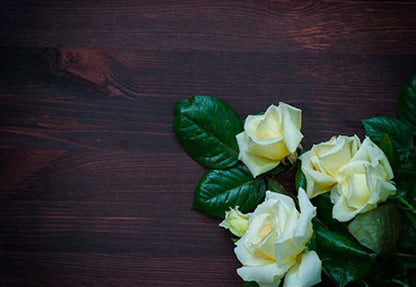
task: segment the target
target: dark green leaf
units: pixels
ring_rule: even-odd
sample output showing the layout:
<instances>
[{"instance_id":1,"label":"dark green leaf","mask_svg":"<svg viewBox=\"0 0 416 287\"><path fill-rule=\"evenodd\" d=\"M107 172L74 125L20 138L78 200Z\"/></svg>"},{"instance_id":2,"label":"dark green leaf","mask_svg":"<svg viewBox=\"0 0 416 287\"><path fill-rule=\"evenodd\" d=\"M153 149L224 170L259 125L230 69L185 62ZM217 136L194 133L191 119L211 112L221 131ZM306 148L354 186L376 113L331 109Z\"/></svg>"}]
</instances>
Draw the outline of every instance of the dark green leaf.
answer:
<instances>
[{"instance_id":1,"label":"dark green leaf","mask_svg":"<svg viewBox=\"0 0 416 287\"><path fill-rule=\"evenodd\" d=\"M362 122L365 130L365 134L370 137L373 142L379 145L381 140L384 133L388 135L392 142L394 147L396 150L400 160L402 161L406 159L409 155L413 148L413 139L412 132L408 126L402 121L393 117L389 117L381 116L379 117L375 117L368 119L363 120Z\"/></svg>"},{"instance_id":2,"label":"dark green leaf","mask_svg":"<svg viewBox=\"0 0 416 287\"><path fill-rule=\"evenodd\" d=\"M179 141L182 145L187 153L196 161L209 168L221 169L230 167L236 164L238 160L238 147L235 136L243 130L243 124L235 111L226 103L218 98L206 96L195 96L189 99L179 101L175 103L175 117L173 125L173 129L176 134Z\"/></svg>"},{"instance_id":3,"label":"dark green leaf","mask_svg":"<svg viewBox=\"0 0 416 287\"><path fill-rule=\"evenodd\" d=\"M416 286L416 256L414 252L410 254L400 253L398 254L401 260L403 260L407 268L407 274L409 285L407 286Z\"/></svg>"},{"instance_id":4,"label":"dark green leaf","mask_svg":"<svg viewBox=\"0 0 416 287\"><path fill-rule=\"evenodd\" d=\"M409 221L411 225L411 226L416 232L416 215L412 212L408 211L407 213L406 211L406 217ZM416 249L416 246L415 247Z\"/></svg>"},{"instance_id":5,"label":"dark green leaf","mask_svg":"<svg viewBox=\"0 0 416 287\"><path fill-rule=\"evenodd\" d=\"M345 223L340 222L332 217L332 213L333 205L331 202L330 197L330 193L328 192L323 194L319 195L311 200L313 205L317 208L317 218L328 227L332 230L335 231L342 233L347 233L348 231Z\"/></svg>"},{"instance_id":6,"label":"dark green leaf","mask_svg":"<svg viewBox=\"0 0 416 287\"><path fill-rule=\"evenodd\" d=\"M411 153L407 160L394 170L396 181L408 181L415 182L416 174L416 153Z\"/></svg>"},{"instance_id":7,"label":"dark green leaf","mask_svg":"<svg viewBox=\"0 0 416 287\"><path fill-rule=\"evenodd\" d=\"M382 133L382 135L380 141L378 145L383 151L387 157L392 167L395 167L399 162L399 158L396 150L393 145L392 139L390 137L387 133Z\"/></svg>"},{"instance_id":8,"label":"dark green leaf","mask_svg":"<svg viewBox=\"0 0 416 287\"><path fill-rule=\"evenodd\" d=\"M395 287L393 286L402 287L408 287L413 286L408 284L407 280L403 281L396 279L392 279L391 282L392 283L394 284L386 284L379 286L382 287Z\"/></svg>"},{"instance_id":9,"label":"dark green leaf","mask_svg":"<svg viewBox=\"0 0 416 287\"><path fill-rule=\"evenodd\" d=\"M307 184L305 175L303 173L301 169L301 161L299 160L297 164L297 168L295 178L295 182L296 190L299 190L299 188L303 188L306 191Z\"/></svg>"},{"instance_id":10,"label":"dark green leaf","mask_svg":"<svg viewBox=\"0 0 416 287\"><path fill-rule=\"evenodd\" d=\"M363 286L365 287L409 287L414 285L408 285L406 282L395 279L387 279L381 282L370 283L366 285Z\"/></svg>"},{"instance_id":11,"label":"dark green leaf","mask_svg":"<svg viewBox=\"0 0 416 287\"><path fill-rule=\"evenodd\" d=\"M244 282L244 287L258 287L259 286L256 282L252 281L253 282Z\"/></svg>"},{"instance_id":12,"label":"dark green leaf","mask_svg":"<svg viewBox=\"0 0 416 287\"><path fill-rule=\"evenodd\" d=\"M400 180L398 179L396 183L397 189L397 194L401 195L408 203L416 208L416 185L409 177L409 180L402 179ZM403 204L402 203L402 207L407 210L412 210L407 205ZM401 202L401 198L398 198L399 202Z\"/></svg>"},{"instance_id":13,"label":"dark green leaf","mask_svg":"<svg viewBox=\"0 0 416 287\"><path fill-rule=\"evenodd\" d=\"M321 279L322 281L315 285L313 286L316 287L323 287L334 286L333 280L326 271L324 267L322 270L321 277Z\"/></svg>"},{"instance_id":14,"label":"dark green leaf","mask_svg":"<svg viewBox=\"0 0 416 287\"><path fill-rule=\"evenodd\" d=\"M415 129L416 129L416 73L401 89L397 101L397 113L399 118L405 121Z\"/></svg>"},{"instance_id":15,"label":"dark green leaf","mask_svg":"<svg viewBox=\"0 0 416 287\"><path fill-rule=\"evenodd\" d=\"M416 253L416 217L412 214L410 212L406 212L408 213L403 214L401 227L400 234L398 242L398 246L399 252L407 252Z\"/></svg>"},{"instance_id":16,"label":"dark green leaf","mask_svg":"<svg viewBox=\"0 0 416 287\"><path fill-rule=\"evenodd\" d=\"M412 254L405 254L401 253L399 255L402 260L404 260L404 262L409 269L414 269L413 272L416 271L416 255Z\"/></svg>"},{"instance_id":17,"label":"dark green leaf","mask_svg":"<svg viewBox=\"0 0 416 287\"><path fill-rule=\"evenodd\" d=\"M234 207L239 206L240 211L245 212L252 211L263 200L265 193L265 183L262 178L254 179L246 167L242 163L236 166L226 170L211 170L204 174L197 185L194 199L193 208L219 218L224 218L225 212L229 210L229 207Z\"/></svg>"},{"instance_id":18,"label":"dark green leaf","mask_svg":"<svg viewBox=\"0 0 416 287\"><path fill-rule=\"evenodd\" d=\"M403 286L399 284L395 284L394 280L395 281L405 281L407 274L407 268L404 262L394 254L384 254L378 257L375 263L365 278L365 281L369 283L368 286L376 287L381 286Z\"/></svg>"},{"instance_id":19,"label":"dark green leaf","mask_svg":"<svg viewBox=\"0 0 416 287\"><path fill-rule=\"evenodd\" d=\"M379 254L383 252L391 252L396 250L396 243L399 236L400 228L400 217L395 207L391 205L384 205L362 214L357 215L353 221L349 224L348 228L351 233L362 245Z\"/></svg>"},{"instance_id":20,"label":"dark green leaf","mask_svg":"<svg viewBox=\"0 0 416 287\"><path fill-rule=\"evenodd\" d=\"M410 271L408 277L409 279L409 286L416 286L416 270L412 270L413 273L410 273Z\"/></svg>"},{"instance_id":21,"label":"dark green leaf","mask_svg":"<svg viewBox=\"0 0 416 287\"><path fill-rule=\"evenodd\" d=\"M279 164L278 166L271 170L266 173L269 175L277 175L285 171L288 166L283 164Z\"/></svg>"},{"instance_id":22,"label":"dark green leaf","mask_svg":"<svg viewBox=\"0 0 416 287\"><path fill-rule=\"evenodd\" d=\"M363 278L370 269L376 258L376 254L370 252L354 240L340 233L330 231L321 225L319 224L314 224L314 235L311 244L311 248L315 250L318 254L328 275L333 279L337 286L343 287L349 283Z\"/></svg>"},{"instance_id":23,"label":"dark green leaf","mask_svg":"<svg viewBox=\"0 0 416 287\"><path fill-rule=\"evenodd\" d=\"M288 193L284 186L276 180L274 179L269 179L268 182L268 189L273 192L284 194L288 194Z\"/></svg>"},{"instance_id":24,"label":"dark green leaf","mask_svg":"<svg viewBox=\"0 0 416 287\"><path fill-rule=\"evenodd\" d=\"M397 190L396 194L397 194L398 200L401 204L402 209L406 210L410 213L416 209L416 184L415 180L416 176L415 172L416 168L416 154L412 153L407 160L394 170Z\"/></svg>"},{"instance_id":25,"label":"dark green leaf","mask_svg":"<svg viewBox=\"0 0 416 287\"><path fill-rule=\"evenodd\" d=\"M409 285L407 286L416 286L416 256L414 252L411 254L406 254L402 253L398 254L401 260L403 260L407 268L408 272L407 271Z\"/></svg>"}]
</instances>

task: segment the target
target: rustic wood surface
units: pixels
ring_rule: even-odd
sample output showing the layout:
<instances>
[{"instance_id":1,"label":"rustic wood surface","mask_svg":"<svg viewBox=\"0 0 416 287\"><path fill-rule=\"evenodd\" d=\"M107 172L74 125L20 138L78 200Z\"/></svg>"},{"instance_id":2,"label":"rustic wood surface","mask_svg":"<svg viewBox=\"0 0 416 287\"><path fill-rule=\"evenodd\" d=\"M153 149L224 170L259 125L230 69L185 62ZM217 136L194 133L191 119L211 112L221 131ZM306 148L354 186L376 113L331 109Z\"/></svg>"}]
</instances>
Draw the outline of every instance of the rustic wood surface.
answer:
<instances>
[{"instance_id":1,"label":"rustic wood surface","mask_svg":"<svg viewBox=\"0 0 416 287\"><path fill-rule=\"evenodd\" d=\"M190 209L193 197L193 190L204 169L186 155L172 133L173 102L198 94L219 96L231 104L242 117L262 111L270 104L285 101L303 109L303 130L306 148L335 134L364 135L359 120L377 115L394 115L397 90L416 70L416 3L400 1L305 1L301 2L256 0L234 1L50 1L6 1L1 3L0 126L0 286L243 286L235 271L239 264L233 255L233 245L226 231L218 227L218 221ZM293 184L285 179L284 184L293 190Z\"/></svg>"}]
</instances>

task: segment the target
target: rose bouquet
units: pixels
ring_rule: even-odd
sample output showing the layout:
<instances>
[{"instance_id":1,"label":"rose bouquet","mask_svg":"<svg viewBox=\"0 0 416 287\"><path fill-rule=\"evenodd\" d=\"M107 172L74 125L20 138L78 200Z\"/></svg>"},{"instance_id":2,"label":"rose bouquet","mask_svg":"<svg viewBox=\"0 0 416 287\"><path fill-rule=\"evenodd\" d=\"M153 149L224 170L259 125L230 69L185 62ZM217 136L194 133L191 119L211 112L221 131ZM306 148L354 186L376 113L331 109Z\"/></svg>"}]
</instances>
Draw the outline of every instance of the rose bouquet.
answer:
<instances>
[{"instance_id":1,"label":"rose bouquet","mask_svg":"<svg viewBox=\"0 0 416 287\"><path fill-rule=\"evenodd\" d=\"M314 144L310 150L303 150L301 143L303 136L301 132L302 110L287 104L272 105L263 113L248 116L243 123L233 109L225 102L215 97L198 96L176 102L173 128L179 141L190 156L199 163L209 169L197 184L194 197L193 208L222 220L219 225L230 231L235 247L234 252L242 266L237 272L244 282L244 286L276 287L314 286L416 286L416 153L414 143L416 132L416 75L400 91L397 101L397 117L375 117L362 121L365 133L363 140L356 136L337 135L325 142ZM288 192L275 178L294 175L296 192Z\"/></svg>"}]
</instances>

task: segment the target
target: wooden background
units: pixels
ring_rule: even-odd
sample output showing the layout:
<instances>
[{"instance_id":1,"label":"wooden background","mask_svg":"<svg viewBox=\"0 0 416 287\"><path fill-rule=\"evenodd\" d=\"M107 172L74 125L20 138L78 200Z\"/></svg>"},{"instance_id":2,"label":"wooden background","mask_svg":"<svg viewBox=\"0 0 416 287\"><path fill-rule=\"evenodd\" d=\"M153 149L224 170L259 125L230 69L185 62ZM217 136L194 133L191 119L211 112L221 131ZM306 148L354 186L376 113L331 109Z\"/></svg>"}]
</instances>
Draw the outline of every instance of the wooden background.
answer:
<instances>
[{"instance_id":1,"label":"wooden background","mask_svg":"<svg viewBox=\"0 0 416 287\"><path fill-rule=\"evenodd\" d=\"M359 120L377 115L394 115L397 90L416 70L416 4L402 1L268 1L264 0L220 1L205 0L195 1L62 1L1 1L0 124L0 286L243 286L235 271L239 264L233 255L233 245L226 231L218 227L218 221L190 209L193 197L193 189L204 170L186 155L172 133L173 102L198 94L219 96L232 105L242 117L262 111L272 103L284 101L303 109L303 130L306 148L335 134L364 135ZM291 181L284 182L291 189Z\"/></svg>"}]
</instances>

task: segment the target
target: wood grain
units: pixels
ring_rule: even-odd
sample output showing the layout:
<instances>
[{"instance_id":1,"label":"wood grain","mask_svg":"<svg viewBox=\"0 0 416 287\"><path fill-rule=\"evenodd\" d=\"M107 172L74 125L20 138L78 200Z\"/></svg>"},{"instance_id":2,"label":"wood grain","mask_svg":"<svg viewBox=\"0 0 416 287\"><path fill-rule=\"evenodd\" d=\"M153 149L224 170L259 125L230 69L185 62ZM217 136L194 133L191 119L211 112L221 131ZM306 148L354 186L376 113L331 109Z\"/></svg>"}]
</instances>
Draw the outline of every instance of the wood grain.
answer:
<instances>
[{"instance_id":1,"label":"wood grain","mask_svg":"<svg viewBox=\"0 0 416 287\"><path fill-rule=\"evenodd\" d=\"M0 99L0 286L243 286L235 271L239 264L233 253L233 245L226 231L219 228L217 220L191 210L194 187L205 170L186 155L172 133L173 102L198 94L219 96L236 109L241 118L263 111L269 104L285 101L303 109L304 147L338 134L363 135L360 120L377 115L394 115L396 96L401 85L416 71L416 5L410 2L368 1L192 1L49 1L6 1L1 4ZM282 178L283 184L293 191L292 178Z\"/></svg>"},{"instance_id":2,"label":"wood grain","mask_svg":"<svg viewBox=\"0 0 416 287\"><path fill-rule=\"evenodd\" d=\"M167 1L49 1L33 3L28 1L8 1L3 9L6 13L1 22L2 36L9 44L23 46L31 45L44 46L134 47L144 49L177 50L265 51L298 52L305 50L321 50L333 53L364 54L415 54L416 18L410 16L416 13L416 7L410 2L322 1L302 1L298 2L253 0L247 1Z\"/></svg>"}]
</instances>

